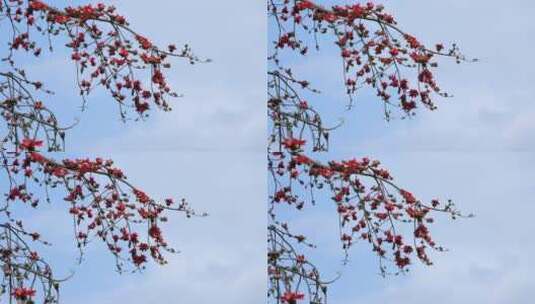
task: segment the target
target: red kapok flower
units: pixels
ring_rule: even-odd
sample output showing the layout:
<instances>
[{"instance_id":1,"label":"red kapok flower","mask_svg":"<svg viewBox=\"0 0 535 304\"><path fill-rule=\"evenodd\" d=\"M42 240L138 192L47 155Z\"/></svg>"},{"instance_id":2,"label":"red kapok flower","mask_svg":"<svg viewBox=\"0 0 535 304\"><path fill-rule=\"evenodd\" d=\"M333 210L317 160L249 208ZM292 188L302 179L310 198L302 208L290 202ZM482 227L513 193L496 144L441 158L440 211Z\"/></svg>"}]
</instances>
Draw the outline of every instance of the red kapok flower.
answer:
<instances>
[{"instance_id":1,"label":"red kapok flower","mask_svg":"<svg viewBox=\"0 0 535 304\"><path fill-rule=\"evenodd\" d=\"M307 141L303 140L294 138L287 138L282 141L282 145L286 148L292 150L297 150L301 148L305 143Z\"/></svg>"},{"instance_id":2,"label":"red kapok flower","mask_svg":"<svg viewBox=\"0 0 535 304\"><path fill-rule=\"evenodd\" d=\"M311 2L306 0L302 1L301 1L296 4L296 9L299 10L312 9L316 6Z\"/></svg>"},{"instance_id":3,"label":"red kapok flower","mask_svg":"<svg viewBox=\"0 0 535 304\"><path fill-rule=\"evenodd\" d=\"M296 303L297 300L301 300L304 299L304 294L295 292L285 292L281 298L282 302L285 303Z\"/></svg>"},{"instance_id":4,"label":"red kapok flower","mask_svg":"<svg viewBox=\"0 0 535 304\"><path fill-rule=\"evenodd\" d=\"M405 190L400 190L400 193L403 198L404 198L407 203L412 204L416 203L416 199L411 192L409 192Z\"/></svg>"},{"instance_id":5,"label":"red kapok flower","mask_svg":"<svg viewBox=\"0 0 535 304\"><path fill-rule=\"evenodd\" d=\"M293 159L296 163L300 165L303 164L310 164L314 162L311 159L304 155L300 154L293 156Z\"/></svg>"},{"instance_id":6,"label":"red kapok flower","mask_svg":"<svg viewBox=\"0 0 535 304\"><path fill-rule=\"evenodd\" d=\"M49 7L46 4L40 1L36 0L29 2L29 7L33 9L34 10L45 10Z\"/></svg>"},{"instance_id":7,"label":"red kapok flower","mask_svg":"<svg viewBox=\"0 0 535 304\"><path fill-rule=\"evenodd\" d=\"M41 163L42 164L46 162L47 160L42 154L35 152L30 152L29 155L30 160L33 162Z\"/></svg>"},{"instance_id":8,"label":"red kapok flower","mask_svg":"<svg viewBox=\"0 0 535 304\"><path fill-rule=\"evenodd\" d=\"M32 139L27 138L23 139L20 145L21 148L30 151L34 151L36 147L38 147L42 146L43 142L44 141Z\"/></svg>"},{"instance_id":9,"label":"red kapok flower","mask_svg":"<svg viewBox=\"0 0 535 304\"><path fill-rule=\"evenodd\" d=\"M146 38L142 36L138 35L135 36L136 40L138 41L142 48L146 50L151 48L152 47L152 43Z\"/></svg>"},{"instance_id":10,"label":"red kapok flower","mask_svg":"<svg viewBox=\"0 0 535 304\"><path fill-rule=\"evenodd\" d=\"M22 287L18 287L20 288L15 288L12 293L13 296L17 299L21 300L25 300L34 296L36 292L34 289Z\"/></svg>"}]
</instances>

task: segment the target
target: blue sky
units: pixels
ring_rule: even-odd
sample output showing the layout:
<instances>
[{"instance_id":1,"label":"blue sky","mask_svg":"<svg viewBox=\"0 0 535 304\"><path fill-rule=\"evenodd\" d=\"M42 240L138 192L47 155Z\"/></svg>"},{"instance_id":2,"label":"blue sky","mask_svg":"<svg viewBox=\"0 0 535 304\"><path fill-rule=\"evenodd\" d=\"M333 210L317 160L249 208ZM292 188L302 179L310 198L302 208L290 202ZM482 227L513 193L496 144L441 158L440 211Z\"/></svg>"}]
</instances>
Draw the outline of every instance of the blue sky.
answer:
<instances>
[{"instance_id":1,"label":"blue sky","mask_svg":"<svg viewBox=\"0 0 535 304\"><path fill-rule=\"evenodd\" d=\"M441 221L435 227L436 239L452 251L434 256L436 265L430 268L416 265L410 275L383 279L377 275L377 262L366 247L355 247L350 264L344 268L338 267L342 254L337 238L337 224L334 211L327 207L312 210L307 217L293 225L310 231L320 248L315 254L327 273L333 274L342 269L344 275L331 289L331 303L429 303L530 303L535 280L528 270L535 268L533 237L534 189L535 107L533 101L533 60L535 25L530 21L534 5L531 1L470 1L452 0L434 1L413 0L383 2L406 29L426 41L458 42L466 54L482 59L479 63L461 65L445 64L439 76L443 87L456 96L439 103L439 112L422 111L412 120L384 122L379 108L364 94L354 111L344 112L345 100L340 85L340 61L335 53L320 53L297 63L324 93L319 98L332 122L343 116L347 123L332 136L332 157L372 156L383 161L399 182L423 198L453 198L462 210L475 213L477 218L455 222ZM135 183L144 186L150 193L188 198L196 208L211 213L209 218L178 221L168 227L170 240L182 253L171 257L168 267L151 266L143 275L119 275L114 272L112 259L97 246L89 250L84 265L74 266L75 251L68 215L52 206L31 218L31 224L46 230L48 238L57 245L49 253L63 273L75 268L77 274L63 286L64 303L217 303L241 304L256 303L265 299L265 204L267 196L265 162L265 86L266 30L264 2L245 0L221 1L174 1L152 0L149 8L144 1L114 1L138 29L159 42L191 43L198 54L213 59L213 63L194 66L178 63L171 78L175 88L186 96L177 100L172 113L154 113L148 122L122 124L102 93L93 95L79 125L70 134L67 147L72 155L106 156L115 159ZM58 94L54 100L63 111L62 119L68 122L74 119L69 113L80 104L73 86L74 69L60 51L46 61L32 66L35 76L41 75Z\"/></svg>"},{"instance_id":2,"label":"blue sky","mask_svg":"<svg viewBox=\"0 0 535 304\"><path fill-rule=\"evenodd\" d=\"M381 160L400 184L411 190L422 199L452 198L461 210L476 214L476 218L451 223L445 218L434 225L435 239L451 250L446 253L433 255L435 264L432 268L415 264L410 275L383 278L379 277L377 260L364 244L353 249L350 264L346 267L339 267L343 254L337 241L338 229L335 210L330 206L317 208L293 224L312 236L319 248L314 255L326 274L332 276L343 270L343 277L330 287L330 303L461 303L531 303L533 280L528 271L534 267L532 258L535 248L531 242L534 186L533 135L535 108L533 104L533 62L529 59L535 48L532 40L535 28L529 20L533 5L530 1L426 1L383 1L389 11L394 13L402 27L427 43L457 42L466 54L480 59L479 63L457 65L444 62L438 76L443 88L455 97L438 101L439 111L420 111L414 119L385 122L376 100L364 92L354 110L344 113L345 98L341 86L341 63L337 53L329 49L295 62L295 67L324 93L315 100L333 123L342 117L347 123L332 134L330 159L367 156ZM322 3L347 3L351 1L322 1Z\"/></svg>"},{"instance_id":3,"label":"blue sky","mask_svg":"<svg viewBox=\"0 0 535 304\"><path fill-rule=\"evenodd\" d=\"M174 100L174 111L170 113L153 113L148 121L122 123L112 101L100 91L90 97L88 110L82 115L72 113L81 104L74 85L74 68L61 48L41 62L26 61L33 76L44 80L58 94L49 100L61 111L60 119L68 124L78 116L82 121L68 134L67 155L102 156L113 159L128 175L130 180L155 196L186 197L195 208L210 214L207 218L186 220L179 216L166 229L170 243L182 253L169 257L170 264L165 267L152 265L142 274L118 275L114 270L113 258L97 243L89 249L81 266L75 266L76 251L67 209L52 205L27 219L30 227L41 228L42 234L56 245L42 254L53 262L60 276L75 270L75 276L63 285L62 293L63 303L230 303L252 303L265 298L265 174L265 92L266 24L263 4L245 0L235 1L231 4L217 1L174 1L156 0L149 3L142 1L104 1L116 4L135 28L162 45L190 43L198 55L212 59L213 63L193 66L177 61L169 78L175 89L185 97ZM52 1L58 6L89 1Z\"/></svg>"}]
</instances>

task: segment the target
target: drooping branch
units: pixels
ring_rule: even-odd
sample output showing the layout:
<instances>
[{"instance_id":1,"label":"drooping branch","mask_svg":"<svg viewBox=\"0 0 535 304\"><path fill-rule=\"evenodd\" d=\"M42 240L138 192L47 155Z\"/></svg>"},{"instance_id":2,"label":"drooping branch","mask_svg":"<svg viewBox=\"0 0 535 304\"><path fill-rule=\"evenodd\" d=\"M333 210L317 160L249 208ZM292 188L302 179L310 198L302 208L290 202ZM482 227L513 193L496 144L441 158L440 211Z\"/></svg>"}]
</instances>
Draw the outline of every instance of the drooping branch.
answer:
<instances>
[{"instance_id":1,"label":"drooping branch","mask_svg":"<svg viewBox=\"0 0 535 304\"><path fill-rule=\"evenodd\" d=\"M2 17L3 27L11 31L13 39L9 44L8 55L4 60L12 66L16 64L14 53L21 50L42 57L42 44L47 43L51 50L55 35L67 40L66 47L71 50L71 60L75 63L77 70L77 81L81 94L84 98L97 86L101 86L108 90L121 109L121 115L126 115L126 107L131 107L142 116L152 105L165 110L171 109L167 98L179 96L170 88L163 71L171 67L169 59L174 57L186 59L190 64L202 61L192 53L188 44L179 50L174 44L164 49L158 47L147 38L131 28L125 17L117 13L115 7L102 4L58 9L38 0L28 1L4 1L0 9ZM145 71L149 73L148 77L139 74ZM38 36L46 38L46 42Z\"/></svg>"}]
</instances>

